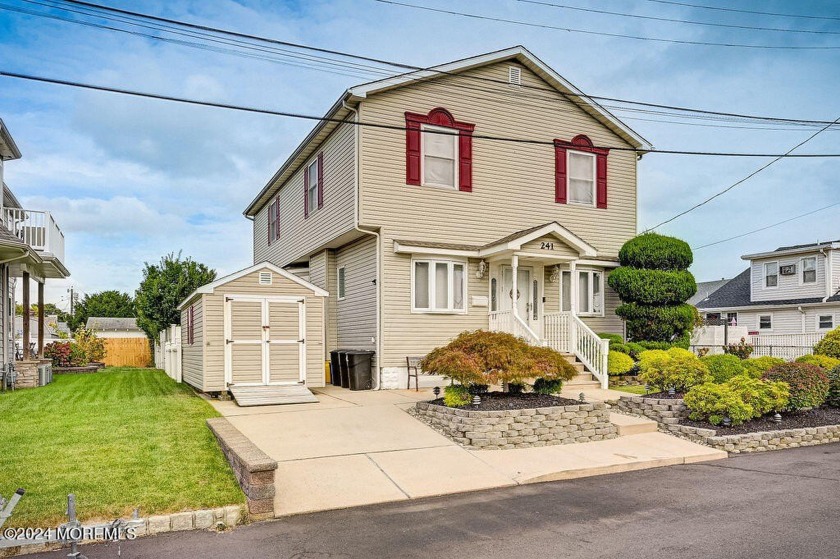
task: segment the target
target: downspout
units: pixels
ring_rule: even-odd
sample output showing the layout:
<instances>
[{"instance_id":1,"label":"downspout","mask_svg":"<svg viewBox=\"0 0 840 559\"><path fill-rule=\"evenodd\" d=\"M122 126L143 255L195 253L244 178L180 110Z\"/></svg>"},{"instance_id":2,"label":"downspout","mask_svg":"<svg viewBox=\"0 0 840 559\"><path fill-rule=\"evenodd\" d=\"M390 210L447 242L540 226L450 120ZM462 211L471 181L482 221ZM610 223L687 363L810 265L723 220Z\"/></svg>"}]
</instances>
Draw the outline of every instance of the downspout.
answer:
<instances>
[{"instance_id":1,"label":"downspout","mask_svg":"<svg viewBox=\"0 0 840 559\"><path fill-rule=\"evenodd\" d=\"M360 151L360 132L358 108L351 107L344 99L341 106L354 114L354 136L355 162L354 185L354 229L364 234L373 235L376 239L376 294L375 298L376 310L375 356L376 360L376 390L381 390L382 352L381 331L382 317L381 298L382 282L382 239L379 232L362 228L360 224L360 166L361 162Z\"/></svg>"},{"instance_id":2,"label":"downspout","mask_svg":"<svg viewBox=\"0 0 840 559\"><path fill-rule=\"evenodd\" d=\"M824 265L825 283L826 287L825 291L826 295L821 301L825 303L832 295L832 287L831 283L833 278L833 252L830 248L828 252L824 249L819 249L824 258Z\"/></svg>"}]
</instances>

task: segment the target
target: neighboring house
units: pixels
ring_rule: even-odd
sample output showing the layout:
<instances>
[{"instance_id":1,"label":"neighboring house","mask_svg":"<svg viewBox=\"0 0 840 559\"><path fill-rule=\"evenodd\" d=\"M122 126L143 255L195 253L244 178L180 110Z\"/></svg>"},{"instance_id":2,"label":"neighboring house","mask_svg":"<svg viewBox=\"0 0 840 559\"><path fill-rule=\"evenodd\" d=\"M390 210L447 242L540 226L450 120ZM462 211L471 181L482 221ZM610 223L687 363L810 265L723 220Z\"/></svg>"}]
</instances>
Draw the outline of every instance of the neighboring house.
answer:
<instances>
[{"instance_id":1,"label":"neighboring house","mask_svg":"<svg viewBox=\"0 0 840 559\"><path fill-rule=\"evenodd\" d=\"M86 329L92 329L99 338L147 338L146 334L137 324L136 318L89 317L86 323Z\"/></svg>"},{"instance_id":2,"label":"neighboring house","mask_svg":"<svg viewBox=\"0 0 840 559\"><path fill-rule=\"evenodd\" d=\"M68 277L69 273L64 263L64 235L50 213L23 208L4 180L5 165L9 162L20 158L21 154L4 123L0 119L0 180L4 192L0 200L0 310L0 353L4 367L14 359L14 323L15 305L14 296L17 277L22 279L23 308L28 312L30 308L30 279L38 282L37 303L43 308L44 283L49 279L59 279ZM30 320L22 320L21 335L38 355L43 355L43 346L47 332L45 316L36 317L36 327L33 333ZM30 378L27 364L21 364L17 367L23 378ZM31 357L26 354L24 361Z\"/></svg>"},{"instance_id":3,"label":"neighboring house","mask_svg":"<svg viewBox=\"0 0 840 559\"><path fill-rule=\"evenodd\" d=\"M695 305L707 319L726 319L728 323L747 327L752 335L824 333L836 327L840 321L840 241L825 242L782 247L772 251L743 255L742 259L750 261L750 267Z\"/></svg>"},{"instance_id":4,"label":"neighboring house","mask_svg":"<svg viewBox=\"0 0 840 559\"><path fill-rule=\"evenodd\" d=\"M722 278L724 279L702 282L697 282L697 290L694 296L689 299L687 303L696 307L698 303L699 303L707 298L713 293L728 282L728 279Z\"/></svg>"},{"instance_id":5,"label":"neighboring house","mask_svg":"<svg viewBox=\"0 0 840 559\"><path fill-rule=\"evenodd\" d=\"M619 248L637 232L637 160L651 145L523 47L515 47L347 89L243 212L253 223L254 263L269 262L294 272L329 293L326 303L325 352L339 348L374 349L378 388L406 387L406 357L424 354L465 330L490 329L507 331L576 355L606 384L606 345L593 332L623 333L623 323L614 313L619 298L607 285L607 274L616 267ZM489 137L540 140L543 144L483 139ZM354 126L353 121L383 126Z\"/></svg>"},{"instance_id":6,"label":"neighboring house","mask_svg":"<svg viewBox=\"0 0 840 559\"><path fill-rule=\"evenodd\" d=\"M66 338L70 338L70 334L66 324L58 321L58 315L45 315L44 345ZM23 336L23 316L14 316L14 332L17 348L20 349ZM30 332L38 332L38 319L33 315L30 319Z\"/></svg>"}]
</instances>

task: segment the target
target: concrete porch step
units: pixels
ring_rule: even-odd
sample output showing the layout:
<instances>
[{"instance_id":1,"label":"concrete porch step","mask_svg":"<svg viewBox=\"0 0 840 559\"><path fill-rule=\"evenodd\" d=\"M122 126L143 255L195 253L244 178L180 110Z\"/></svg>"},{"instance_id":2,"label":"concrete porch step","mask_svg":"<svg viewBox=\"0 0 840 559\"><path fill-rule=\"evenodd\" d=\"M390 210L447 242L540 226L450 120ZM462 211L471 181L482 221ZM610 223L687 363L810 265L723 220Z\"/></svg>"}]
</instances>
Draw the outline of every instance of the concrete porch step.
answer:
<instances>
[{"instance_id":1,"label":"concrete porch step","mask_svg":"<svg viewBox=\"0 0 840 559\"><path fill-rule=\"evenodd\" d=\"M610 412L610 422L617 426L619 436L636 435L646 433L654 433L658 431L658 426L656 422L650 419L637 417Z\"/></svg>"},{"instance_id":2,"label":"concrete porch step","mask_svg":"<svg viewBox=\"0 0 840 559\"><path fill-rule=\"evenodd\" d=\"M590 381L580 380L577 381L573 380L563 384L563 388L575 389L588 388L600 388L600 382L593 380Z\"/></svg>"}]
</instances>

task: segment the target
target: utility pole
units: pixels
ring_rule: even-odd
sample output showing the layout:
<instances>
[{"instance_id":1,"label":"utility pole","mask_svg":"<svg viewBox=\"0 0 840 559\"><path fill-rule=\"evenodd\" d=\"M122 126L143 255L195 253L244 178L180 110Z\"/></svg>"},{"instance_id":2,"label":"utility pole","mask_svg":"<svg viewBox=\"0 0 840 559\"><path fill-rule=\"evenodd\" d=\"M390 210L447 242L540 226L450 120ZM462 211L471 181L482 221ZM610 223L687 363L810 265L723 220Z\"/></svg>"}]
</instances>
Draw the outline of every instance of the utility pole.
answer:
<instances>
[{"instance_id":1,"label":"utility pole","mask_svg":"<svg viewBox=\"0 0 840 559\"><path fill-rule=\"evenodd\" d=\"M75 299L75 293L74 288L72 285L68 290L68 291L70 295L70 317L74 319Z\"/></svg>"}]
</instances>

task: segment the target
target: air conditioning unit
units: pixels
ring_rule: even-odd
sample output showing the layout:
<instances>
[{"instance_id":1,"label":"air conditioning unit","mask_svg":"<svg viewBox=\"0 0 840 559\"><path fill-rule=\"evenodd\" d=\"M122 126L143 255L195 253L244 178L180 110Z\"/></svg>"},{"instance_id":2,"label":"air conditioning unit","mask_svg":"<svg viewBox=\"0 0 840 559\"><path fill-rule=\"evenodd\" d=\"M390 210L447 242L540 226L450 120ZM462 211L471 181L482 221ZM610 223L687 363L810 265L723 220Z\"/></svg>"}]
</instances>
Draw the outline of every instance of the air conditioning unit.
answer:
<instances>
[{"instance_id":1,"label":"air conditioning unit","mask_svg":"<svg viewBox=\"0 0 840 559\"><path fill-rule=\"evenodd\" d=\"M780 266L779 270L781 275L785 275L787 276L796 274L796 265L794 264L790 264L792 265L788 265Z\"/></svg>"}]
</instances>

